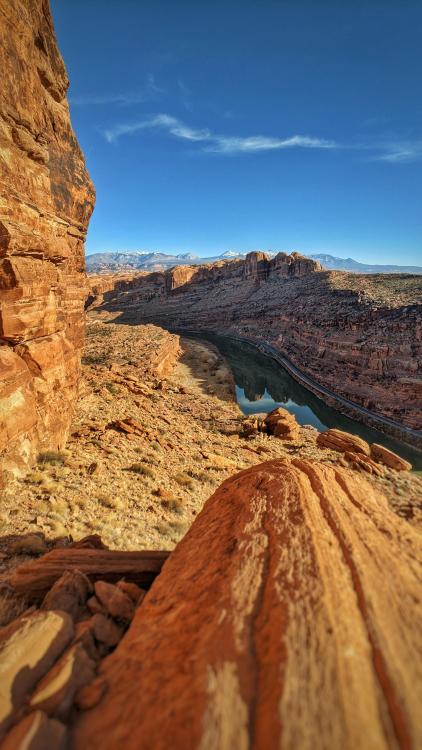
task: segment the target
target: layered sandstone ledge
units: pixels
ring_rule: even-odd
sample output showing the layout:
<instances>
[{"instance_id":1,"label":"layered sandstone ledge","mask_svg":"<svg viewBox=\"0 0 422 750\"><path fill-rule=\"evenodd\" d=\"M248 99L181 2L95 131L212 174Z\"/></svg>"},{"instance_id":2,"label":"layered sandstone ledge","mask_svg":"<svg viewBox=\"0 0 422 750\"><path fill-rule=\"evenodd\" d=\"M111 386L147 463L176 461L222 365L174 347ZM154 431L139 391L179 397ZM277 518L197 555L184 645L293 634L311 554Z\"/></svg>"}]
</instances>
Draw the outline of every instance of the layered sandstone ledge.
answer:
<instances>
[{"instance_id":1,"label":"layered sandstone ledge","mask_svg":"<svg viewBox=\"0 0 422 750\"><path fill-rule=\"evenodd\" d=\"M337 395L413 430L421 430L420 402L422 397L422 307L421 303L422 277L409 275L379 275L375 277L324 271L315 262L295 254L289 256L282 253L270 260L262 253L252 253L243 261L223 262L208 266L178 267L161 273L137 274L130 280L113 285L112 276L107 279L108 287L101 300L104 307L121 313L122 320L151 321L174 328L206 329L229 334L268 344L308 376Z\"/></svg>"},{"instance_id":2,"label":"layered sandstone ledge","mask_svg":"<svg viewBox=\"0 0 422 750\"><path fill-rule=\"evenodd\" d=\"M94 190L86 171L83 157L71 126L66 94L68 81L63 61L58 50L48 3L42 0L0 0L1 35L0 56L2 83L0 90L0 179L2 187L0 205L0 443L2 468L16 471L33 460L40 448L58 448L64 444L76 395L84 330L84 301L87 294L84 257L84 239L94 203Z\"/></svg>"}]
</instances>

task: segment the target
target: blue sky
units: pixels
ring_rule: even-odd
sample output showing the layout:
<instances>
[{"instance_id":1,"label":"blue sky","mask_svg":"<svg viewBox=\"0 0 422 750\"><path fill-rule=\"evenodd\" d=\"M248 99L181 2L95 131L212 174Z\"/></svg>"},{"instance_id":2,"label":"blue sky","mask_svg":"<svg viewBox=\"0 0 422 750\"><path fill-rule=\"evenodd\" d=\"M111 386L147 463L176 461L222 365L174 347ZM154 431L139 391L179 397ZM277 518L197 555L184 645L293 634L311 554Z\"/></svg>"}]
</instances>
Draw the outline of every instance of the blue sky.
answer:
<instances>
[{"instance_id":1,"label":"blue sky","mask_svg":"<svg viewBox=\"0 0 422 750\"><path fill-rule=\"evenodd\" d=\"M83 0L51 0L58 39L69 72L72 121L97 190L97 203L88 234L87 252L124 249L147 249L208 255L230 250L264 249L327 253L369 262L422 263L422 4L417 0L319 0Z\"/></svg>"}]
</instances>

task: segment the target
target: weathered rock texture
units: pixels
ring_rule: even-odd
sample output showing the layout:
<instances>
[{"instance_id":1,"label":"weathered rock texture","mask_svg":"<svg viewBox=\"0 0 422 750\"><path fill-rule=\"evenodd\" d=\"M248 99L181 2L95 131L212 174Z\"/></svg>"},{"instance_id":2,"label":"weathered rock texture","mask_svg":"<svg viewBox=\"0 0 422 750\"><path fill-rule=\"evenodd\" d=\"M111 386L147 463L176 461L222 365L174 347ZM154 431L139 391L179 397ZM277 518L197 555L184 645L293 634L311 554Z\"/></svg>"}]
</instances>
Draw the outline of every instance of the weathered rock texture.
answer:
<instances>
[{"instance_id":1,"label":"weathered rock texture","mask_svg":"<svg viewBox=\"0 0 422 750\"><path fill-rule=\"evenodd\" d=\"M58 448L64 443L75 398L84 328L83 306L86 293L84 239L94 202L94 191L85 168L84 160L71 126L66 94L68 83L65 67L57 47L49 6L47 0L0 0L0 62L1 76L0 99L0 302L0 450L3 454L3 468L14 470L31 461L40 448Z\"/></svg>"},{"instance_id":2,"label":"weathered rock texture","mask_svg":"<svg viewBox=\"0 0 422 750\"><path fill-rule=\"evenodd\" d=\"M246 337L253 341L267 343L287 358L306 375L338 395L413 429L421 429L422 367L422 276L388 275L367 276L325 271L316 263L297 254L288 255L281 253L270 260L262 253L251 253L243 260L200 266L181 266L161 273L139 274L122 282L115 276L115 289L108 278L109 291L103 293L103 303L109 310L121 310L123 320L153 321L165 326L209 330ZM101 284L101 278L91 280L92 285Z\"/></svg>"},{"instance_id":3,"label":"weathered rock texture","mask_svg":"<svg viewBox=\"0 0 422 750\"><path fill-rule=\"evenodd\" d=\"M313 749L376 750L419 747L422 740L422 719L418 704L421 682L420 588L421 548L418 532L389 511L385 500L357 473L308 461L298 460L263 463L228 479L208 501L192 527L165 564L115 653L100 667L109 689L98 705L78 718L71 747L83 750L162 750L169 747L179 750Z\"/></svg>"}]
</instances>

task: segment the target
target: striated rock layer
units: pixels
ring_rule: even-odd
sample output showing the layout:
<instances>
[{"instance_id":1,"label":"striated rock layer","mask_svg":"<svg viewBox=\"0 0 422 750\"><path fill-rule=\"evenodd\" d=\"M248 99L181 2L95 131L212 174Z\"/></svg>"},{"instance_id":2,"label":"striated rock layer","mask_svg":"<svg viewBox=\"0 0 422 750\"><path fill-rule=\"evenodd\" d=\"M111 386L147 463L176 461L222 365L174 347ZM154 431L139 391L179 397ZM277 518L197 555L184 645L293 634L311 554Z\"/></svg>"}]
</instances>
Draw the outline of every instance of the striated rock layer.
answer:
<instances>
[{"instance_id":1,"label":"striated rock layer","mask_svg":"<svg viewBox=\"0 0 422 750\"><path fill-rule=\"evenodd\" d=\"M422 276L392 275L365 276L333 271L323 271L317 263L295 253L291 255L281 253L270 260L262 253L250 253L246 259L203 266L183 266L146 276L137 275L123 283L115 276L115 287L109 277L107 290L103 295L103 305L112 310L120 310L124 320L153 321L165 326L209 330L246 337L253 341L269 344L306 375L336 394L413 430L422 429L420 404L422 396Z\"/></svg>"},{"instance_id":2,"label":"striated rock layer","mask_svg":"<svg viewBox=\"0 0 422 750\"><path fill-rule=\"evenodd\" d=\"M339 748L350 750L417 748L422 741L422 723L418 700L422 678L420 660L420 605L421 547L419 533L389 510L386 502L364 478L354 472L305 460L279 461L263 463L226 480L206 504L192 527L166 562L115 653L104 662L100 672L109 689L97 707L78 718L70 746L79 750L163 750L169 747L179 750L280 750Z\"/></svg>"},{"instance_id":3,"label":"striated rock layer","mask_svg":"<svg viewBox=\"0 0 422 750\"><path fill-rule=\"evenodd\" d=\"M76 394L84 326L83 310L86 291L84 240L94 201L94 190L85 168L84 159L71 126L66 94L68 81L63 61L58 50L48 2L44 0L0 0L0 66L2 78L0 90L0 345L0 449L3 467L15 471L32 460L39 449L58 448L64 443Z\"/></svg>"}]
</instances>

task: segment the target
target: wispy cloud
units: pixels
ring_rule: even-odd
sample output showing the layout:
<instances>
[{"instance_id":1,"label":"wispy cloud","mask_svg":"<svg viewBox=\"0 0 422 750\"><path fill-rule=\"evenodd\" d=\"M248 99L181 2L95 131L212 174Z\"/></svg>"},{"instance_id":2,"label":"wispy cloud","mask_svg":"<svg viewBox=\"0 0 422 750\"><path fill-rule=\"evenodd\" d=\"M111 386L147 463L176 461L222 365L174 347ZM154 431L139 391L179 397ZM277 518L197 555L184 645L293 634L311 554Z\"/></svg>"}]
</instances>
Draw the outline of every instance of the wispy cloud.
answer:
<instances>
[{"instance_id":1,"label":"wispy cloud","mask_svg":"<svg viewBox=\"0 0 422 750\"><path fill-rule=\"evenodd\" d=\"M164 91L157 85L153 73L148 73L145 85L140 89L136 91L116 92L109 92L102 94L85 94L74 96L70 96L70 100L71 104L79 106L92 105L110 105L114 104L121 105L133 105L149 101Z\"/></svg>"},{"instance_id":2,"label":"wispy cloud","mask_svg":"<svg viewBox=\"0 0 422 750\"><path fill-rule=\"evenodd\" d=\"M262 136L255 136L245 137L220 135L212 133L208 128L202 129L195 129L185 124L176 118L166 114L160 114L151 118L127 124L120 124L104 131L104 135L107 141L111 143L116 141L122 136L131 134L148 129L164 129L170 134L181 139L203 143L203 151L226 154L250 153L298 147L307 148L332 149L338 147L335 142L319 138L300 135L296 135L286 138L277 138Z\"/></svg>"},{"instance_id":3,"label":"wispy cloud","mask_svg":"<svg viewBox=\"0 0 422 750\"><path fill-rule=\"evenodd\" d=\"M296 134L288 137L254 136L236 136L217 134L207 128L197 129L168 114L157 114L152 117L130 123L118 124L104 131L104 136L110 144L124 136L147 130L161 130L176 138L200 144L203 152L229 155L242 154L249 154L295 148L330 150L339 149L365 153L371 161L380 161L396 164L422 160L422 140L402 140L385 137L373 138L345 143L313 136Z\"/></svg>"},{"instance_id":4,"label":"wispy cloud","mask_svg":"<svg viewBox=\"0 0 422 750\"><path fill-rule=\"evenodd\" d=\"M193 110L192 97L192 93L190 89L186 84L183 79L179 78L177 81L177 84L180 94L181 101L184 107L187 111L192 112Z\"/></svg>"},{"instance_id":5,"label":"wispy cloud","mask_svg":"<svg viewBox=\"0 0 422 750\"><path fill-rule=\"evenodd\" d=\"M392 163L407 163L422 160L422 140L417 140L413 141L408 141L385 144L381 147L385 153L378 154L374 156L374 160Z\"/></svg>"}]
</instances>

